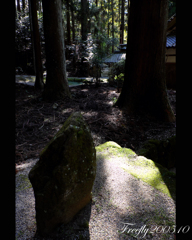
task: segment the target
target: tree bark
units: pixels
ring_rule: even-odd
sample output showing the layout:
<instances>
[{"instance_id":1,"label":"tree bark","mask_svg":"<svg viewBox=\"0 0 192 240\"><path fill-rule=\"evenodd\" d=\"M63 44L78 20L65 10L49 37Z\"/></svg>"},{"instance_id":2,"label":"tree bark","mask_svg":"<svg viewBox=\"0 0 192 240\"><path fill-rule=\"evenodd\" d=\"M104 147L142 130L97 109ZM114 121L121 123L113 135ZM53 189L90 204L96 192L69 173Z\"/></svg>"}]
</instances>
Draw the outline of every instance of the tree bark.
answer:
<instances>
[{"instance_id":1,"label":"tree bark","mask_svg":"<svg viewBox=\"0 0 192 240\"><path fill-rule=\"evenodd\" d=\"M124 42L123 43L124 39L124 12L125 0L122 0L121 15L121 19L120 34L120 44L123 44Z\"/></svg>"},{"instance_id":2,"label":"tree bark","mask_svg":"<svg viewBox=\"0 0 192 240\"><path fill-rule=\"evenodd\" d=\"M38 22L37 15L37 11L36 0L29 0L29 8L31 23L31 27L33 51L34 64L36 77L35 82L35 88L38 89L42 89L44 88L43 75L43 70L41 56L41 52L40 39Z\"/></svg>"},{"instance_id":3,"label":"tree bark","mask_svg":"<svg viewBox=\"0 0 192 240\"><path fill-rule=\"evenodd\" d=\"M71 10L72 24L72 34L73 44L75 41L75 24L74 9L74 4L72 0L71 1L71 5L70 6Z\"/></svg>"},{"instance_id":4,"label":"tree bark","mask_svg":"<svg viewBox=\"0 0 192 240\"><path fill-rule=\"evenodd\" d=\"M108 39L110 36L110 24L109 19L110 5L110 0L108 0Z\"/></svg>"},{"instance_id":5,"label":"tree bark","mask_svg":"<svg viewBox=\"0 0 192 240\"><path fill-rule=\"evenodd\" d=\"M114 0L112 0L111 4L112 10L112 35L113 41L114 39ZM114 51L114 41L112 43L112 54Z\"/></svg>"},{"instance_id":6,"label":"tree bark","mask_svg":"<svg viewBox=\"0 0 192 240\"><path fill-rule=\"evenodd\" d=\"M24 13L25 7L25 0L22 0L22 10Z\"/></svg>"},{"instance_id":7,"label":"tree bark","mask_svg":"<svg viewBox=\"0 0 192 240\"><path fill-rule=\"evenodd\" d=\"M20 4L20 0L17 0L17 11L20 12L21 12Z\"/></svg>"},{"instance_id":8,"label":"tree bark","mask_svg":"<svg viewBox=\"0 0 192 240\"><path fill-rule=\"evenodd\" d=\"M119 24L120 32L120 36L119 41L120 39L119 43L121 44L121 0L119 0L119 10L118 8L119 14Z\"/></svg>"},{"instance_id":9,"label":"tree bark","mask_svg":"<svg viewBox=\"0 0 192 240\"><path fill-rule=\"evenodd\" d=\"M81 27L82 41L86 41L87 39L87 9L88 11L87 6L87 0L81 0Z\"/></svg>"},{"instance_id":10,"label":"tree bark","mask_svg":"<svg viewBox=\"0 0 192 240\"><path fill-rule=\"evenodd\" d=\"M167 0L131 0L130 6L128 30L128 39L125 68L125 77L122 91L116 104L121 108L127 109L129 113L136 114L146 114L156 118L157 119L165 121L174 121L175 119L168 98L166 89L165 68L165 57L166 35L167 21L168 7Z\"/></svg>"},{"instance_id":11,"label":"tree bark","mask_svg":"<svg viewBox=\"0 0 192 240\"><path fill-rule=\"evenodd\" d=\"M66 1L67 11L67 44L70 45L71 43L71 33L70 18L70 12L69 5L69 1Z\"/></svg>"},{"instance_id":12,"label":"tree bark","mask_svg":"<svg viewBox=\"0 0 192 240\"><path fill-rule=\"evenodd\" d=\"M61 8L61 0L42 0L43 8L43 18L44 30L45 40L46 62L47 73L45 89L43 94L43 98L52 100L61 99L72 96L70 94L67 77L66 70L66 62L65 55L64 40L63 36L64 36L62 21Z\"/></svg>"}]
</instances>

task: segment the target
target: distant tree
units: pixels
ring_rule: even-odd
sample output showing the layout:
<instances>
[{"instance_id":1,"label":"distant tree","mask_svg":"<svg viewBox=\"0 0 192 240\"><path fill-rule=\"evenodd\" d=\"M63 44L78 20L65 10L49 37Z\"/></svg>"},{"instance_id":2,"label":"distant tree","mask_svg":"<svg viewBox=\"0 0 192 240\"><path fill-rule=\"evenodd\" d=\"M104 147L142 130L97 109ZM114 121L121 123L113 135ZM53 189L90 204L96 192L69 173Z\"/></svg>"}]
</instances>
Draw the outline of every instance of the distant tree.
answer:
<instances>
[{"instance_id":1,"label":"distant tree","mask_svg":"<svg viewBox=\"0 0 192 240\"><path fill-rule=\"evenodd\" d=\"M71 4L70 7L71 11L72 25L72 37L74 43L75 40L75 15L74 17L75 6L73 0L71 0Z\"/></svg>"},{"instance_id":2,"label":"distant tree","mask_svg":"<svg viewBox=\"0 0 192 240\"><path fill-rule=\"evenodd\" d=\"M16 5L16 1L15 4L15 30L16 28L16 24L17 14Z\"/></svg>"},{"instance_id":3,"label":"distant tree","mask_svg":"<svg viewBox=\"0 0 192 240\"><path fill-rule=\"evenodd\" d=\"M67 6L67 44L69 44L70 46L71 42L71 33L70 18L70 11L69 2L68 0L66 4Z\"/></svg>"},{"instance_id":4,"label":"distant tree","mask_svg":"<svg viewBox=\"0 0 192 240\"><path fill-rule=\"evenodd\" d=\"M110 0L113 2L111 2L111 6L112 10L111 8L112 14L112 37L114 40L114 31L115 33L114 24L114 0ZM114 42L112 45L112 52L114 52Z\"/></svg>"},{"instance_id":5,"label":"distant tree","mask_svg":"<svg viewBox=\"0 0 192 240\"><path fill-rule=\"evenodd\" d=\"M128 28L128 39L125 68L125 77L122 91L116 104L121 108L127 109L129 113L136 114L142 113L164 121L174 121L175 119L168 98L166 89L165 68L165 57L166 33L168 14L168 0L130 0L130 12Z\"/></svg>"},{"instance_id":6,"label":"distant tree","mask_svg":"<svg viewBox=\"0 0 192 240\"><path fill-rule=\"evenodd\" d=\"M43 95L44 98L53 100L57 99L61 99L66 97L70 97L70 93L68 83L66 71L66 61L65 57L64 38L61 9L61 0L42 0L43 8L43 19L44 29L45 41L46 63L47 73L45 89Z\"/></svg>"},{"instance_id":7,"label":"distant tree","mask_svg":"<svg viewBox=\"0 0 192 240\"><path fill-rule=\"evenodd\" d=\"M20 12L21 12L20 4L20 0L17 0L17 11Z\"/></svg>"},{"instance_id":8,"label":"distant tree","mask_svg":"<svg viewBox=\"0 0 192 240\"><path fill-rule=\"evenodd\" d=\"M108 12L107 16L108 20L108 27L107 25L108 32L107 30L108 34L108 39L110 35L110 24L109 19L110 5L110 0L108 0L107 4Z\"/></svg>"},{"instance_id":9,"label":"distant tree","mask_svg":"<svg viewBox=\"0 0 192 240\"><path fill-rule=\"evenodd\" d=\"M86 41L87 39L87 20L88 8L88 4L87 0L81 0L81 27L82 41Z\"/></svg>"},{"instance_id":10,"label":"distant tree","mask_svg":"<svg viewBox=\"0 0 192 240\"><path fill-rule=\"evenodd\" d=\"M25 7L25 0L22 0L22 10L24 13Z\"/></svg>"},{"instance_id":11,"label":"distant tree","mask_svg":"<svg viewBox=\"0 0 192 240\"><path fill-rule=\"evenodd\" d=\"M120 44L123 44L124 38L124 19L125 5L125 0L122 0L121 11L121 17L120 32Z\"/></svg>"},{"instance_id":12,"label":"distant tree","mask_svg":"<svg viewBox=\"0 0 192 240\"><path fill-rule=\"evenodd\" d=\"M33 47L33 54L35 70L36 77L35 84L35 88L38 89L42 89L44 88L43 75L43 69L42 65L41 52L40 39L38 22L37 15L37 7L36 0L29 0L29 8L31 23L31 28Z\"/></svg>"},{"instance_id":13,"label":"distant tree","mask_svg":"<svg viewBox=\"0 0 192 240\"><path fill-rule=\"evenodd\" d=\"M71 8L72 0L62 0L62 2L63 2L65 6L66 18L67 23L66 24L67 28L67 32L66 37L67 37L66 44L69 45L71 44L71 22L70 24L71 20L71 15L70 17L71 13Z\"/></svg>"}]
</instances>

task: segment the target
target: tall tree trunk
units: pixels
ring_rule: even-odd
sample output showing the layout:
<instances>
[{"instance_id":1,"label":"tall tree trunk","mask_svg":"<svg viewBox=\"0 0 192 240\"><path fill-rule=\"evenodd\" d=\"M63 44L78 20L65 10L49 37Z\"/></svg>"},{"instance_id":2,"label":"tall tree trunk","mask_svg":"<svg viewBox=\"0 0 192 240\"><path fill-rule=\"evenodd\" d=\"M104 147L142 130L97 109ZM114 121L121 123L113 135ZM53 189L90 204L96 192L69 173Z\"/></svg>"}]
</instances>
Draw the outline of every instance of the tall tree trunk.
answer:
<instances>
[{"instance_id":1,"label":"tall tree trunk","mask_svg":"<svg viewBox=\"0 0 192 240\"><path fill-rule=\"evenodd\" d=\"M111 4L112 10L112 37L114 41L114 0L112 0ZM113 40L112 47L112 52L114 52L114 42Z\"/></svg>"},{"instance_id":2,"label":"tall tree trunk","mask_svg":"<svg viewBox=\"0 0 192 240\"><path fill-rule=\"evenodd\" d=\"M123 44L124 42L123 43L124 39L124 12L125 0L122 0L121 15L121 19L120 34L120 44Z\"/></svg>"},{"instance_id":3,"label":"tall tree trunk","mask_svg":"<svg viewBox=\"0 0 192 240\"><path fill-rule=\"evenodd\" d=\"M107 3L107 10L108 8L107 15L107 23L108 21L107 26L107 35L109 39L110 35L110 24L109 20L110 16L110 0L108 0ZM110 52L110 47L111 46L107 45L107 54L111 53Z\"/></svg>"},{"instance_id":4,"label":"tall tree trunk","mask_svg":"<svg viewBox=\"0 0 192 240\"><path fill-rule=\"evenodd\" d=\"M97 36L98 32L99 24L99 18L98 20L99 14L95 14L96 21L94 22L96 22L94 28L94 37ZM95 1L96 7L98 7L98 1L97 0Z\"/></svg>"},{"instance_id":5,"label":"tall tree trunk","mask_svg":"<svg viewBox=\"0 0 192 240\"><path fill-rule=\"evenodd\" d=\"M24 13L25 7L25 0L22 0L22 9Z\"/></svg>"},{"instance_id":6,"label":"tall tree trunk","mask_svg":"<svg viewBox=\"0 0 192 240\"><path fill-rule=\"evenodd\" d=\"M17 11L20 12L21 12L20 0L17 0Z\"/></svg>"},{"instance_id":7,"label":"tall tree trunk","mask_svg":"<svg viewBox=\"0 0 192 240\"><path fill-rule=\"evenodd\" d=\"M70 97L70 93L68 85L66 70L66 62L65 55L64 40L63 36L64 36L63 30L61 10L61 0L42 0L43 8L43 17L44 31L45 39L46 61L47 73L45 89L43 95L44 98L52 100L61 99L66 97Z\"/></svg>"},{"instance_id":8,"label":"tall tree trunk","mask_svg":"<svg viewBox=\"0 0 192 240\"><path fill-rule=\"evenodd\" d=\"M20 12L21 12L20 4L20 0L17 0L17 11Z\"/></svg>"},{"instance_id":9,"label":"tall tree trunk","mask_svg":"<svg viewBox=\"0 0 192 240\"><path fill-rule=\"evenodd\" d=\"M142 113L150 115L158 119L166 121L174 121L175 119L168 98L166 89L165 68L165 57L166 35L167 21L168 7L167 0L131 0L130 7L128 30L127 56L125 66L125 78L122 91L116 105L127 110L131 113L137 114Z\"/></svg>"},{"instance_id":10,"label":"tall tree trunk","mask_svg":"<svg viewBox=\"0 0 192 240\"><path fill-rule=\"evenodd\" d=\"M87 9L88 11L87 5L88 7L87 2L87 0L81 0L81 28L82 40L85 41L87 40Z\"/></svg>"},{"instance_id":11,"label":"tall tree trunk","mask_svg":"<svg viewBox=\"0 0 192 240\"><path fill-rule=\"evenodd\" d=\"M74 4L72 0L71 1L71 6L70 4L71 10L72 24L72 34L73 44L75 41L75 24L74 9Z\"/></svg>"},{"instance_id":12,"label":"tall tree trunk","mask_svg":"<svg viewBox=\"0 0 192 240\"><path fill-rule=\"evenodd\" d=\"M70 19L70 12L69 5L69 1L66 1L67 9L67 44L70 45L71 43L71 34Z\"/></svg>"},{"instance_id":13,"label":"tall tree trunk","mask_svg":"<svg viewBox=\"0 0 192 240\"><path fill-rule=\"evenodd\" d=\"M108 0L108 15L107 13L108 17L108 39L110 36L110 24L109 19L110 5L110 0Z\"/></svg>"},{"instance_id":14,"label":"tall tree trunk","mask_svg":"<svg viewBox=\"0 0 192 240\"><path fill-rule=\"evenodd\" d=\"M39 0L37 0L37 11L39 11L39 17L41 14L42 8L41 10L42 7L41 6L42 2Z\"/></svg>"},{"instance_id":15,"label":"tall tree trunk","mask_svg":"<svg viewBox=\"0 0 192 240\"><path fill-rule=\"evenodd\" d=\"M119 22L120 34L120 38L118 39L120 39L119 43L121 44L121 0L119 0L119 10L118 8L119 12Z\"/></svg>"},{"instance_id":16,"label":"tall tree trunk","mask_svg":"<svg viewBox=\"0 0 192 240\"><path fill-rule=\"evenodd\" d=\"M15 32L16 30L16 23L17 15L16 2L15 3Z\"/></svg>"},{"instance_id":17,"label":"tall tree trunk","mask_svg":"<svg viewBox=\"0 0 192 240\"><path fill-rule=\"evenodd\" d=\"M33 51L34 64L36 77L35 84L35 88L38 89L42 89L44 88L43 77L43 70L41 56L41 52L40 39L38 22L37 15L37 9L36 0L29 0L29 10L31 22L31 27Z\"/></svg>"}]
</instances>

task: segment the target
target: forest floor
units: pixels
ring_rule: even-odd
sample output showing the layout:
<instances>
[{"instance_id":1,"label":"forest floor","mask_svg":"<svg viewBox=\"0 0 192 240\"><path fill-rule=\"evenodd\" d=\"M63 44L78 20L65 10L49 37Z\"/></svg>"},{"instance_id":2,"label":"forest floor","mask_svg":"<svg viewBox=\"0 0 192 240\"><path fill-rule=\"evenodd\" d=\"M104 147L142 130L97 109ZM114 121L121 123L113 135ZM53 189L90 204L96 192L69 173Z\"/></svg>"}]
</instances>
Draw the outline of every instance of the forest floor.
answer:
<instances>
[{"instance_id":1,"label":"forest floor","mask_svg":"<svg viewBox=\"0 0 192 240\"><path fill-rule=\"evenodd\" d=\"M76 111L80 111L90 128L95 145L96 146L107 141L113 141L117 143L122 147L130 148L136 152L146 140L153 138L162 139L176 135L176 123L166 123L139 116L130 116L123 112L117 107L113 107L120 93L118 93L116 87L110 87L107 83L103 83L100 87L90 86L86 86L86 85L70 88L72 95L72 99L61 100L53 102L45 101L42 99L41 92L35 91L33 86L16 83L16 139L16 157L15 161L17 165L22 163L29 158L37 158L42 150L51 139L62 126L71 113ZM171 105L176 117L176 90L168 90L168 94Z\"/></svg>"}]
</instances>

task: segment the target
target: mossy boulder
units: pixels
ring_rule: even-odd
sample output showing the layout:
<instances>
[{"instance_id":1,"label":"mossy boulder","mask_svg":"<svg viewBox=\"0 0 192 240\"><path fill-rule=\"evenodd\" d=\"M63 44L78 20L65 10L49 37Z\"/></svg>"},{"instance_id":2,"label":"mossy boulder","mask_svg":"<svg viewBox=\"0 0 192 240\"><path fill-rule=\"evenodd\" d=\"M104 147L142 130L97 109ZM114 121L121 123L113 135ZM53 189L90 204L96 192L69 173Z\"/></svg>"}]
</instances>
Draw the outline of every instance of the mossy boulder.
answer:
<instances>
[{"instance_id":1,"label":"mossy boulder","mask_svg":"<svg viewBox=\"0 0 192 240\"><path fill-rule=\"evenodd\" d=\"M115 142L110 141L96 147L97 161L101 161L104 159L111 161L116 161L116 159L121 161L120 167L126 172L139 179L160 191L167 195L175 200L176 183L175 174L169 171L161 165L143 156L138 156L135 152L128 148L123 148Z\"/></svg>"},{"instance_id":2,"label":"mossy boulder","mask_svg":"<svg viewBox=\"0 0 192 240\"><path fill-rule=\"evenodd\" d=\"M62 223L66 224L71 220L78 211L88 204L92 197L91 192L96 173L96 153L92 137L90 131L81 114L79 113L73 113L66 121L62 127L44 149L40 154L40 158L39 160L29 173L29 178L34 190L36 214L37 230L40 235L45 236L52 232L55 227L59 224Z\"/></svg>"},{"instance_id":3,"label":"mossy boulder","mask_svg":"<svg viewBox=\"0 0 192 240\"><path fill-rule=\"evenodd\" d=\"M169 169L175 167L176 165L176 136L172 136L172 137L162 140L153 139L149 140L143 144L143 146L139 149L138 154L146 157L147 158L151 159L156 162L160 164Z\"/></svg>"}]
</instances>

